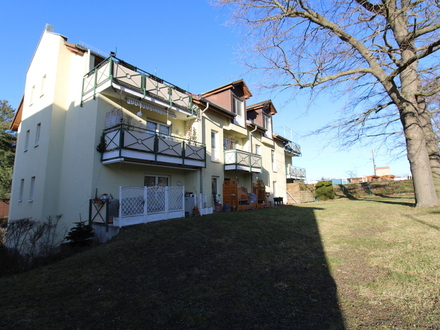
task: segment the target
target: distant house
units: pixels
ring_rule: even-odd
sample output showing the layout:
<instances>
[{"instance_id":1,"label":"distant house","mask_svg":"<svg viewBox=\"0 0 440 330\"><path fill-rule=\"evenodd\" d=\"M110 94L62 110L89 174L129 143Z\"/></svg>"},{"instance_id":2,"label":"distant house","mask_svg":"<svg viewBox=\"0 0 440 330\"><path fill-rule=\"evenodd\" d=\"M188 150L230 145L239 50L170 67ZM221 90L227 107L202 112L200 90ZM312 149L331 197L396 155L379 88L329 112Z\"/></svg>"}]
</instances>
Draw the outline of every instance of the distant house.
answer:
<instances>
[{"instance_id":1,"label":"distant house","mask_svg":"<svg viewBox=\"0 0 440 330\"><path fill-rule=\"evenodd\" d=\"M12 220L28 217L44 220L49 216L63 214L63 222L68 228L81 218L110 227L117 227L151 221L188 216L196 206L201 214L212 213L215 203L223 200L223 182L233 180L251 192L255 182L263 183L269 202L275 197L286 197L286 181L296 179L305 179L305 169L295 169L291 159L301 155L300 145L274 132L273 118L277 111L270 100L247 106L252 94L243 80L237 80L199 95L192 94L113 55L106 57L82 46L70 43L48 25L44 31L27 72L24 96L12 126L18 134L9 216Z\"/></svg>"},{"instance_id":2,"label":"distant house","mask_svg":"<svg viewBox=\"0 0 440 330\"><path fill-rule=\"evenodd\" d=\"M390 171L390 167L387 166L383 167L375 167L375 175L379 177L392 174L391 173Z\"/></svg>"}]
</instances>

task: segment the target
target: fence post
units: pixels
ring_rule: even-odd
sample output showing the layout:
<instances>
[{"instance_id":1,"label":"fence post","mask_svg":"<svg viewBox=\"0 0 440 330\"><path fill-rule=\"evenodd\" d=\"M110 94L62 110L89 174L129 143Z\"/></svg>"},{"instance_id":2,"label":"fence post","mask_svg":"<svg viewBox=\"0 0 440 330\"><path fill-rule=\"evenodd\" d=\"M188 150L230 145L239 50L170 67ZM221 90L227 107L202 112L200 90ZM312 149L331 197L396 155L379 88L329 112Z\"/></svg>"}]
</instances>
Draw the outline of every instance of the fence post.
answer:
<instances>
[{"instance_id":1,"label":"fence post","mask_svg":"<svg viewBox=\"0 0 440 330\"><path fill-rule=\"evenodd\" d=\"M123 190L121 185L119 188L119 223L121 222L122 218L122 210L123 206L122 208L123 202Z\"/></svg>"},{"instance_id":2,"label":"fence post","mask_svg":"<svg viewBox=\"0 0 440 330\"><path fill-rule=\"evenodd\" d=\"M144 201L143 210L143 216L146 217L148 213L148 187L146 186L144 186L144 191L143 195L144 195L143 197Z\"/></svg>"},{"instance_id":3,"label":"fence post","mask_svg":"<svg viewBox=\"0 0 440 330\"><path fill-rule=\"evenodd\" d=\"M165 186L165 210L164 210L167 214L169 211L169 187L167 186Z\"/></svg>"}]
</instances>

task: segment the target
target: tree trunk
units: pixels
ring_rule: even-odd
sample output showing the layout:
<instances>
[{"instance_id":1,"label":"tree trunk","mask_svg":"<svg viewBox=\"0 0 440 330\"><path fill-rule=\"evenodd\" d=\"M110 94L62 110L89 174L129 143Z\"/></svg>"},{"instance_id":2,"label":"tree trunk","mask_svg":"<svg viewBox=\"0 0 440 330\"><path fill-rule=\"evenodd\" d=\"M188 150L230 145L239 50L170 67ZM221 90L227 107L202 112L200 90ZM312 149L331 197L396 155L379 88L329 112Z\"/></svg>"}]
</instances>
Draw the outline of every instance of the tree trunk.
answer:
<instances>
[{"instance_id":1,"label":"tree trunk","mask_svg":"<svg viewBox=\"0 0 440 330\"><path fill-rule=\"evenodd\" d=\"M440 203L440 157L438 143L434 131L431 120L431 115L426 110L426 106L423 99L422 105L425 111L424 111L422 116L425 123L423 127L424 132L427 145L427 150L429 157L430 161L430 165L434 183L435 189Z\"/></svg>"},{"instance_id":2,"label":"tree trunk","mask_svg":"<svg viewBox=\"0 0 440 330\"><path fill-rule=\"evenodd\" d=\"M431 170L431 166L430 159L427 148L427 144L424 131L420 121L421 119L411 104L404 104L401 109L401 115L400 117L404 128L407 150L407 155L410 165L411 172L413 177L414 189L416 202L416 206L421 207L430 207L438 205L438 200L434 184L433 176Z\"/></svg>"}]
</instances>

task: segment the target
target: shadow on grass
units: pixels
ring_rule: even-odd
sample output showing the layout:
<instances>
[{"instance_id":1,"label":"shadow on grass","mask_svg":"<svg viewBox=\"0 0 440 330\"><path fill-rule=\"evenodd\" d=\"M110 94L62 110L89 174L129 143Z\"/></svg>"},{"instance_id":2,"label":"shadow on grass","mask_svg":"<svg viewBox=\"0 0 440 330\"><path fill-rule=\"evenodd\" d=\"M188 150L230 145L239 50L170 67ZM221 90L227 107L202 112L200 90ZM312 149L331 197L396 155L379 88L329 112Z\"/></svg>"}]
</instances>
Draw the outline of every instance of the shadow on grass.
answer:
<instances>
[{"instance_id":1,"label":"shadow on grass","mask_svg":"<svg viewBox=\"0 0 440 330\"><path fill-rule=\"evenodd\" d=\"M8 310L0 320L0 328L24 328L31 323L37 329L49 324L54 328L65 328L67 319L70 328L93 329L137 328L162 329L345 329L338 303L337 287L329 271L313 207L284 206L276 208L239 212L224 212L202 217L171 220L124 228L119 236L106 244L51 266L33 272L27 276L10 279L8 283L0 285L3 306L8 306ZM32 310L23 321L20 310ZM50 273L51 282L45 281Z\"/></svg>"},{"instance_id":2,"label":"shadow on grass","mask_svg":"<svg viewBox=\"0 0 440 330\"><path fill-rule=\"evenodd\" d=\"M391 196L379 194L375 194L375 196L382 198L380 199L367 199L370 201L387 204L391 204L400 205L411 207L415 207L415 202L413 202L401 201L402 199L407 200L407 197L404 198L396 196Z\"/></svg>"}]
</instances>

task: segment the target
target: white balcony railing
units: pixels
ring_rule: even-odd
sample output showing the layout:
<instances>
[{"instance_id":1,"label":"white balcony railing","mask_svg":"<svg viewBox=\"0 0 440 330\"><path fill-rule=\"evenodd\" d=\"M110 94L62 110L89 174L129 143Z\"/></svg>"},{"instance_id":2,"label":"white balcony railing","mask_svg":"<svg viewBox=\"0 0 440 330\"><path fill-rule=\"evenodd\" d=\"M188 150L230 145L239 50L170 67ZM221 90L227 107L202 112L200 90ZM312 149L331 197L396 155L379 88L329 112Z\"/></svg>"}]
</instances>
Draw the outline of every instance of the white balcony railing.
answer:
<instances>
[{"instance_id":1,"label":"white balcony railing","mask_svg":"<svg viewBox=\"0 0 440 330\"><path fill-rule=\"evenodd\" d=\"M293 166L289 164L288 166L287 164L286 173L287 179L291 179L304 180L306 179L306 169Z\"/></svg>"}]
</instances>

